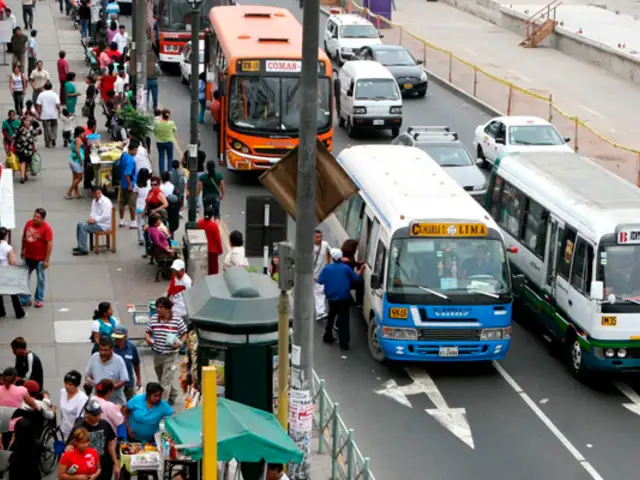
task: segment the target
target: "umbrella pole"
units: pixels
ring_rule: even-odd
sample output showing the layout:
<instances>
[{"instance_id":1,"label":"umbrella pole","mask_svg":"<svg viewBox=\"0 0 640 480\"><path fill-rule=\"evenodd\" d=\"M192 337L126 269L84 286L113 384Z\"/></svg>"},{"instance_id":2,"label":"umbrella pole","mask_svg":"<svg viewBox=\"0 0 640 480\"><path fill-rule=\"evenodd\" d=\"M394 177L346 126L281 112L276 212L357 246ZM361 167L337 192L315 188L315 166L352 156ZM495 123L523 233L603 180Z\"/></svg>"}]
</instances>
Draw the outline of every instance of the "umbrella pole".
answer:
<instances>
[{"instance_id":1,"label":"umbrella pole","mask_svg":"<svg viewBox=\"0 0 640 480\"><path fill-rule=\"evenodd\" d=\"M202 368L202 409L203 463L203 480L217 480L218 475L217 456L217 374L215 366L206 366Z\"/></svg>"}]
</instances>

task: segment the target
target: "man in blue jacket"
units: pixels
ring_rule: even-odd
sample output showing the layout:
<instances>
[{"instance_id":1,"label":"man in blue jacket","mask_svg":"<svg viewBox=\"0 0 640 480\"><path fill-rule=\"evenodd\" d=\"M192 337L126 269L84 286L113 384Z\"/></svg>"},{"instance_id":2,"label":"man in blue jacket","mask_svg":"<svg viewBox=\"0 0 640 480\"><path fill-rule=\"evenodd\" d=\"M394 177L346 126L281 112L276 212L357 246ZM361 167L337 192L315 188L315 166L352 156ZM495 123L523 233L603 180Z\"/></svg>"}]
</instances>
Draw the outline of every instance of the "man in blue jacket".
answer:
<instances>
[{"instance_id":1,"label":"man in blue jacket","mask_svg":"<svg viewBox=\"0 0 640 480\"><path fill-rule=\"evenodd\" d=\"M350 340L349 317L349 311L352 301L351 294L352 284L360 281L360 276L363 267L360 267L355 271L345 264L341 262L343 255L341 249L333 248L330 252L333 263L324 267L317 279L318 283L324 286L324 292L328 302L329 308L329 312L323 340L326 343L333 343L335 340L332 333L334 322L338 317L336 324L338 329L339 345L342 350L348 350Z\"/></svg>"}]
</instances>

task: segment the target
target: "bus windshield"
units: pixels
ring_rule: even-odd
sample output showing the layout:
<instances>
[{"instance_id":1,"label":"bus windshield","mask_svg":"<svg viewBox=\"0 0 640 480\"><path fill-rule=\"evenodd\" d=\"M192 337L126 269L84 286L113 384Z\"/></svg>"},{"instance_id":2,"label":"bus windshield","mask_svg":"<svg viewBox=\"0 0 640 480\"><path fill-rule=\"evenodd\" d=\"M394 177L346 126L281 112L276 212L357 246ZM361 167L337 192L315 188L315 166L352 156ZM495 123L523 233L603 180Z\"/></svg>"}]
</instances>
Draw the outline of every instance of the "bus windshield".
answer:
<instances>
[{"instance_id":1,"label":"bus windshield","mask_svg":"<svg viewBox=\"0 0 640 480\"><path fill-rule=\"evenodd\" d=\"M269 132L292 133L298 132L300 125L301 93L301 76L272 76L234 76L232 80L229 99L229 118L231 128L252 132ZM321 76L318 80L317 123L318 131L330 128L332 122L330 90L330 78Z\"/></svg>"},{"instance_id":2,"label":"bus windshield","mask_svg":"<svg viewBox=\"0 0 640 480\"><path fill-rule=\"evenodd\" d=\"M161 0L158 5L158 27L163 30L176 31L190 31L190 26L191 7L188 2L176 0ZM213 7L219 5L219 0L204 0L200 8L201 15L200 24L202 30L209 24L208 13Z\"/></svg>"},{"instance_id":3,"label":"bus windshield","mask_svg":"<svg viewBox=\"0 0 640 480\"><path fill-rule=\"evenodd\" d=\"M477 293L490 295L508 293L510 284L508 278L508 268L503 244L500 240L483 238L399 238L393 240L391 244L387 289L389 293L414 294L436 292L444 295L466 293Z\"/></svg>"},{"instance_id":4,"label":"bus windshield","mask_svg":"<svg viewBox=\"0 0 640 480\"><path fill-rule=\"evenodd\" d=\"M613 294L617 297L618 301L629 301L628 299L635 301L640 301L640 245L609 245L601 249L598 261L598 279L604 282L605 292L606 295Z\"/></svg>"}]
</instances>

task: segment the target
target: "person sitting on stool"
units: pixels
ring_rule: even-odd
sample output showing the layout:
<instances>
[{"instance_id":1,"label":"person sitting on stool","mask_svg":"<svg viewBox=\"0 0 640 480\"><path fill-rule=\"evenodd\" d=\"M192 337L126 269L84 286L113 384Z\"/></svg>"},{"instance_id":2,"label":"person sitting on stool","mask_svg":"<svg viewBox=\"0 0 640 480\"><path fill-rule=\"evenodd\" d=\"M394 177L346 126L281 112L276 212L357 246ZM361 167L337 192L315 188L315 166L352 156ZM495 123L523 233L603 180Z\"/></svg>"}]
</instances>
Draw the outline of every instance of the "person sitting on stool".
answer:
<instances>
[{"instance_id":1,"label":"person sitting on stool","mask_svg":"<svg viewBox=\"0 0 640 480\"><path fill-rule=\"evenodd\" d=\"M73 249L73 256L79 256L88 255L88 250L87 241L89 233L108 231L112 228L112 203L110 199L105 196L101 187L94 187L93 190L94 199L92 203L91 213L87 221L78 223L76 232L77 240L77 247Z\"/></svg>"}]
</instances>

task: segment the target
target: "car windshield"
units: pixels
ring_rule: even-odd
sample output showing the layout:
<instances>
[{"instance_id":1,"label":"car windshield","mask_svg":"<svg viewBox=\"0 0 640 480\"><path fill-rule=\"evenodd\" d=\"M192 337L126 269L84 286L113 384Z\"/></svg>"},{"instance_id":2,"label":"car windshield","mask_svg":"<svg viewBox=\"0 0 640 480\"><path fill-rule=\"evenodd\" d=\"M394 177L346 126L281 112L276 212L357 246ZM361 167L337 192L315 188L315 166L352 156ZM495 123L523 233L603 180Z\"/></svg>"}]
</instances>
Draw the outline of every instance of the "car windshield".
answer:
<instances>
[{"instance_id":1,"label":"car windshield","mask_svg":"<svg viewBox=\"0 0 640 480\"><path fill-rule=\"evenodd\" d=\"M390 293L420 293L429 290L442 293L481 292L488 294L507 293L509 286L507 262L502 242L496 239L478 238L402 238L392 240L387 287Z\"/></svg>"},{"instance_id":2,"label":"car windshield","mask_svg":"<svg viewBox=\"0 0 640 480\"><path fill-rule=\"evenodd\" d=\"M458 144L446 145L417 144L417 146L423 150L443 167L457 167L474 165L474 162L467 151L463 146Z\"/></svg>"},{"instance_id":3,"label":"car windshield","mask_svg":"<svg viewBox=\"0 0 640 480\"><path fill-rule=\"evenodd\" d=\"M377 30L371 25L348 25L340 27L340 38L377 38L378 34Z\"/></svg>"},{"instance_id":4,"label":"car windshield","mask_svg":"<svg viewBox=\"0 0 640 480\"><path fill-rule=\"evenodd\" d=\"M374 52L375 60L385 66L413 66L416 64L414 58L404 49L397 48L399 49L376 49Z\"/></svg>"},{"instance_id":5,"label":"car windshield","mask_svg":"<svg viewBox=\"0 0 640 480\"><path fill-rule=\"evenodd\" d=\"M299 76L291 77L281 76L277 77L259 76L235 76L232 81L230 95L229 119L231 127L237 129L255 131L293 133L297 132L300 126L301 90L301 80ZM328 128L332 122L330 91L330 78L321 76L318 80L317 123L319 131Z\"/></svg>"},{"instance_id":6,"label":"car windshield","mask_svg":"<svg viewBox=\"0 0 640 480\"><path fill-rule=\"evenodd\" d=\"M362 100L366 99L381 100L397 100L401 97L394 79L362 79L357 81L355 91L355 99Z\"/></svg>"},{"instance_id":7,"label":"car windshield","mask_svg":"<svg viewBox=\"0 0 640 480\"><path fill-rule=\"evenodd\" d=\"M640 301L640 245L613 245L602 248L599 255L598 264L598 280L604 281L605 295L614 294L620 302L629 299L636 301Z\"/></svg>"},{"instance_id":8,"label":"car windshield","mask_svg":"<svg viewBox=\"0 0 640 480\"><path fill-rule=\"evenodd\" d=\"M554 127L550 125L524 125L522 126L513 126L509 127L509 143L513 145L538 145L536 146L546 145L550 146L555 145L562 145L566 143L564 140Z\"/></svg>"},{"instance_id":9,"label":"car windshield","mask_svg":"<svg viewBox=\"0 0 640 480\"><path fill-rule=\"evenodd\" d=\"M190 22L191 11L191 7L189 3L182 0L160 0L158 7L158 12L159 28L164 30L177 31L190 31L191 21ZM203 30L209 23L208 14L212 7L219 5L219 0L204 0L200 8L201 15L200 18L200 25Z\"/></svg>"}]
</instances>

